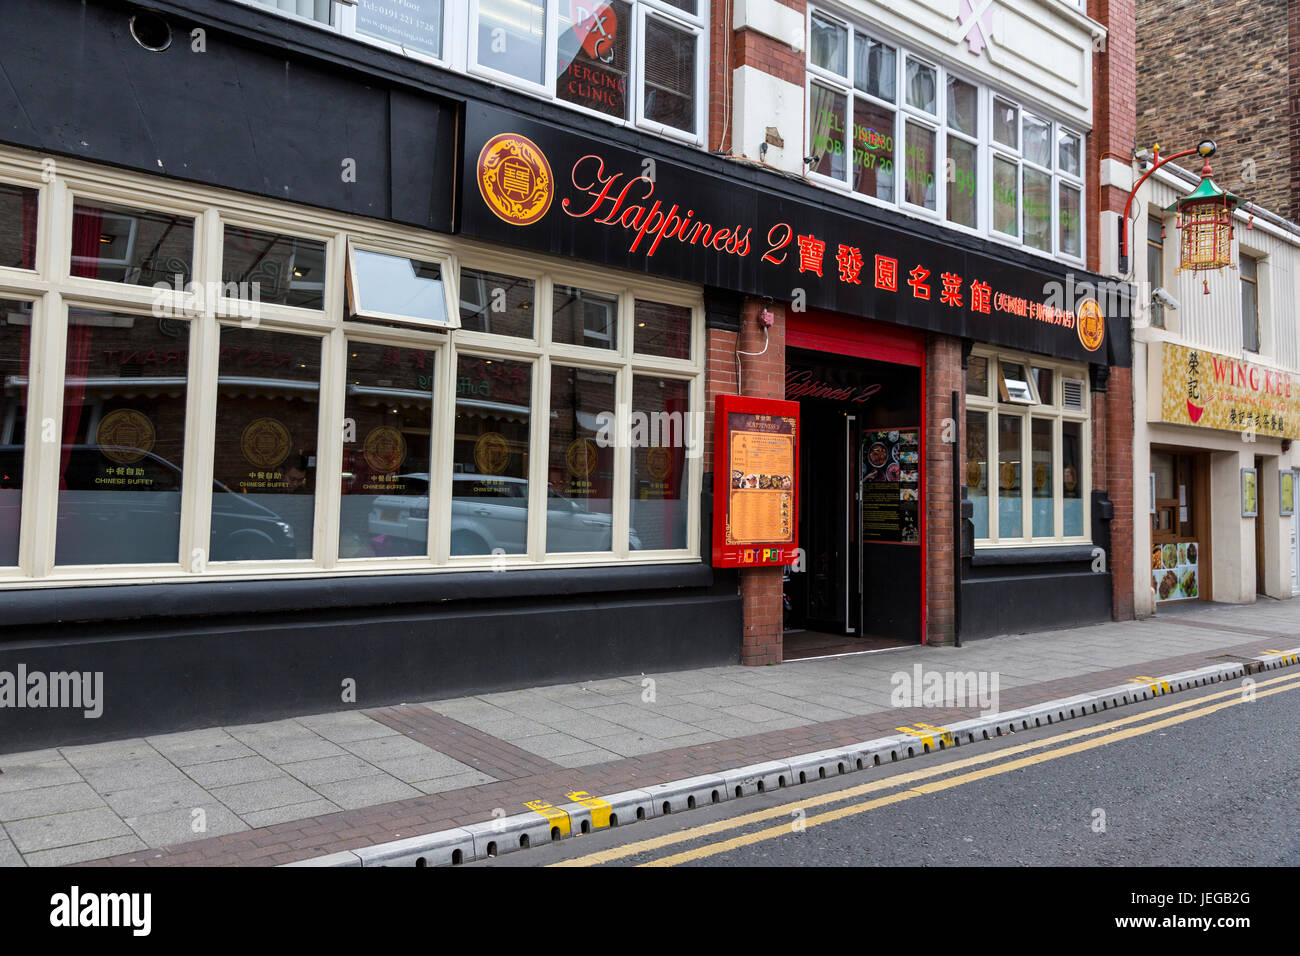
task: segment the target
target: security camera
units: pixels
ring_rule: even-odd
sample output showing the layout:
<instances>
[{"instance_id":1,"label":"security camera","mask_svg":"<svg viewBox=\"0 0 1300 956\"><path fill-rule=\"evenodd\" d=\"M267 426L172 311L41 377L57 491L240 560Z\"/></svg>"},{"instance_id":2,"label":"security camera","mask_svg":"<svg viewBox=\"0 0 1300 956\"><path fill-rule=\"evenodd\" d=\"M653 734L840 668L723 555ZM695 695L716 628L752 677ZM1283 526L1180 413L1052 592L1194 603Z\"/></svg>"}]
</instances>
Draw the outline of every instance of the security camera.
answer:
<instances>
[{"instance_id":1,"label":"security camera","mask_svg":"<svg viewBox=\"0 0 1300 956\"><path fill-rule=\"evenodd\" d=\"M1151 297L1153 302L1157 302L1161 305L1176 311L1180 309L1180 305L1179 301L1162 287L1158 287L1153 292Z\"/></svg>"},{"instance_id":2,"label":"security camera","mask_svg":"<svg viewBox=\"0 0 1300 956\"><path fill-rule=\"evenodd\" d=\"M805 156L803 159L805 164L811 166L818 164L822 156L815 154L809 156Z\"/></svg>"}]
</instances>

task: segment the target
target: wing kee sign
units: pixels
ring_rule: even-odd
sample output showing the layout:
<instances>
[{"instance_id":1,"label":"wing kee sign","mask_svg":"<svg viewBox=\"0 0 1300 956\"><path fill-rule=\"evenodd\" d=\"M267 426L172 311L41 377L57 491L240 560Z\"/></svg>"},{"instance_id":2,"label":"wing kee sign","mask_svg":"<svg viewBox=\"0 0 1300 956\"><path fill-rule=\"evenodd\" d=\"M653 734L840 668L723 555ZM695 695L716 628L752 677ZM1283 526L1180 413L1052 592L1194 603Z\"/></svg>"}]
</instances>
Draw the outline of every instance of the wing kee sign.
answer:
<instances>
[{"instance_id":1,"label":"wing kee sign","mask_svg":"<svg viewBox=\"0 0 1300 956\"><path fill-rule=\"evenodd\" d=\"M1097 279L1089 273L1046 272L928 239L782 195L747 182L715 176L579 136L523 116L482 104L467 107L460 232L474 237L773 299L908 325L1020 349L1104 364L1129 364L1127 349L1121 341L1107 342L1107 320L1123 325L1085 294Z\"/></svg>"}]
</instances>

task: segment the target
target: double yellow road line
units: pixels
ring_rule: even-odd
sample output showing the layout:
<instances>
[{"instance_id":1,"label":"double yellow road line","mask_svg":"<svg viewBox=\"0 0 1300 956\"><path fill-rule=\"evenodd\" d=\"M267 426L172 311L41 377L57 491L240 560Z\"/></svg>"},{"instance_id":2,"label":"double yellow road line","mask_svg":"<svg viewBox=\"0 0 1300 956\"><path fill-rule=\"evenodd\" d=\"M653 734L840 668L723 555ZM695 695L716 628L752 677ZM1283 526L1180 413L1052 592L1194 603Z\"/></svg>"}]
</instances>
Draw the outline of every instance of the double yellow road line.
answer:
<instances>
[{"instance_id":1,"label":"double yellow road line","mask_svg":"<svg viewBox=\"0 0 1300 956\"><path fill-rule=\"evenodd\" d=\"M800 827L807 829L902 802L1161 730L1257 699L1300 688L1300 674L1259 681L1252 686L1205 695L1138 714L981 755L953 761L759 811L561 861L551 866L590 866L609 863L722 834L830 804L841 803L882 791L895 791L800 820ZM695 847L639 864L643 866L672 866L704 859L790 834L793 825L788 822Z\"/></svg>"}]
</instances>

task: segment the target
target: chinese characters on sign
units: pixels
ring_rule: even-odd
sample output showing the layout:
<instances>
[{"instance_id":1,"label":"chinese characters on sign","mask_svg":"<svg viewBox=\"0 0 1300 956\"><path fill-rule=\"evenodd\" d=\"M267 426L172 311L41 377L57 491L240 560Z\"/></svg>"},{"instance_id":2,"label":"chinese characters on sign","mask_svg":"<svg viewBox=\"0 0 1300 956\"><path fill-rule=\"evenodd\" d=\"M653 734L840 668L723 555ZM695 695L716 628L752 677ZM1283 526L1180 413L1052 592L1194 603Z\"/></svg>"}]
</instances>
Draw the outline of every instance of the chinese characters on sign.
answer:
<instances>
[{"instance_id":1,"label":"chinese characters on sign","mask_svg":"<svg viewBox=\"0 0 1300 956\"><path fill-rule=\"evenodd\" d=\"M1291 374L1227 356L1188 348L1166 342L1149 346L1149 372L1152 382L1160 382L1160 400L1150 404L1150 418L1154 421L1288 438L1300 438L1300 385Z\"/></svg>"}]
</instances>

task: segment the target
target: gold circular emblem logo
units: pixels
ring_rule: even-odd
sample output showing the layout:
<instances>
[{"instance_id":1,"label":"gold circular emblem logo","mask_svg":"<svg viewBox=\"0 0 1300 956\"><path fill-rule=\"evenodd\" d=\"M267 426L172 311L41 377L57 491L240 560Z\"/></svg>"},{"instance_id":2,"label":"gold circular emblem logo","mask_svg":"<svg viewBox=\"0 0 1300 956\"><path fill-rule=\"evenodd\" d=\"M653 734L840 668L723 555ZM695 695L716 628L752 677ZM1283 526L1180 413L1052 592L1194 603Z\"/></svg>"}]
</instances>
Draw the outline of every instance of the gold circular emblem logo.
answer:
<instances>
[{"instance_id":1,"label":"gold circular emblem logo","mask_svg":"<svg viewBox=\"0 0 1300 956\"><path fill-rule=\"evenodd\" d=\"M513 225L523 226L532 224L542 218L548 210L554 194L554 181L549 163L540 149L528 139L518 134L504 133L493 137L484 145L477 162L478 185L483 200L498 218Z\"/></svg>"},{"instance_id":2,"label":"gold circular emblem logo","mask_svg":"<svg viewBox=\"0 0 1300 956\"><path fill-rule=\"evenodd\" d=\"M981 483L983 475L982 466L979 461L968 461L966 469L966 483L968 487L978 488Z\"/></svg>"},{"instance_id":3,"label":"gold circular emblem logo","mask_svg":"<svg viewBox=\"0 0 1300 956\"><path fill-rule=\"evenodd\" d=\"M406 457L407 447L405 438L397 428L390 426L380 426L371 430L366 436L363 448L364 459L375 473L386 474L395 472Z\"/></svg>"},{"instance_id":4,"label":"gold circular emblem logo","mask_svg":"<svg viewBox=\"0 0 1300 956\"><path fill-rule=\"evenodd\" d=\"M500 433L488 432L479 437L475 445L474 454L475 463L482 474L499 474L505 470L510 458L510 449L507 441Z\"/></svg>"},{"instance_id":5,"label":"gold circular emblem logo","mask_svg":"<svg viewBox=\"0 0 1300 956\"><path fill-rule=\"evenodd\" d=\"M662 481L667 477L671 470L672 464L672 456L667 448L657 446L648 449L646 456L646 469L654 479Z\"/></svg>"},{"instance_id":6,"label":"gold circular emblem logo","mask_svg":"<svg viewBox=\"0 0 1300 956\"><path fill-rule=\"evenodd\" d=\"M139 461L154 448L156 435L154 426L149 417L133 409L118 409L105 416L100 422L96 432L96 442L105 457L119 464L127 464Z\"/></svg>"},{"instance_id":7,"label":"gold circular emblem logo","mask_svg":"<svg viewBox=\"0 0 1300 956\"><path fill-rule=\"evenodd\" d=\"M587 478L595 471L599 458L599 452L595 442L588 438L579 438L571 442L566 452L566 465L571 475L578 478Z\"/></svg>"},{"instance_id":8,"label":"gold circular emblem logo","mask_svg":"<svg viewBox=\"0 0 1300 956\"><path fill-rule=\"evenodd\" d=\"M1076 319L1076 329L1080 341L1088 351L1095 351L1099 349L1103 342L1105 334L1105 317L1099 304L1095 299L1090 298L1084 300L1080 305Z\"/></svg>"},{"instance_id":9,"label":"gold circular emblem logo","mask_svg":"<svg viewBox=\"0 0 1300 956\"><path fill-rule=\"evenodd\" d=\"M1034 485L1035 489L1041 490L1046 487L1048 480L1048 472L1047 468L1044 464L1040 463L1035 465L1034 470Z\"/></svg>"},{"instance_id":10,"label":"gold circular emblem logo","mask_svg":"<svg viewBox=\"0 0 1300 956\"><path fill-rule=\"evenodd\" d=\"M270 418L262 418L252 421L244 430L241 437L241 448L244 458L257 469L277 468L288 455L290 448L290 436L288 430L277 420Z\"/></svg>"}]
</instances>

